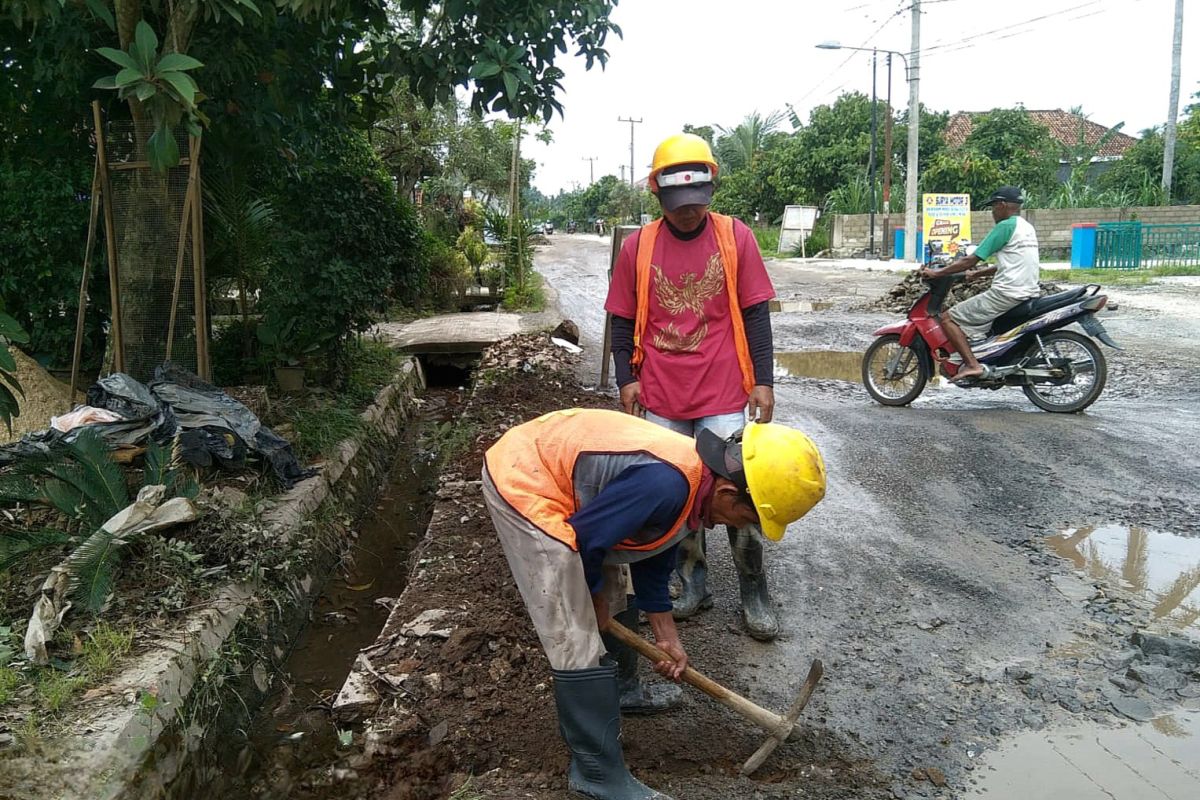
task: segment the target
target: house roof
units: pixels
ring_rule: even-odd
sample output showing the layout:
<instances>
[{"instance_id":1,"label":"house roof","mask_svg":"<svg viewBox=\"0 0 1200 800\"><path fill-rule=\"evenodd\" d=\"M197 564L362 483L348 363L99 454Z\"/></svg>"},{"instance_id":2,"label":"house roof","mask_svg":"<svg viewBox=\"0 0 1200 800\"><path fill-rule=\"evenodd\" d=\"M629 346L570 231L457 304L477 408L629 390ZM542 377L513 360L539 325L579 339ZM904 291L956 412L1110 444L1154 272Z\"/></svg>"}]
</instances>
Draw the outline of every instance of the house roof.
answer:
<instances>
[{"instance_id":1,"label":"house roof","mask_svg":"<svg viewBox=\"0 0 1200 800\"><path fill-rule=\"evenodd\" d=\"M1048 110L1027 110L1028 115L1036 122L1047 128L1053 138L1065 147L1072 147L1079 141L1080 124L1084 129L1084 140L1092 146L1111 129L1061 109ZM954 147L963 145L972 130L975 118L987 112L959 112L951 116L942 135L947 145ZM1117 131L1096 154L1098 158L1119 158L1138 141L1135 137Z\"/></svg>"}]
</instances>

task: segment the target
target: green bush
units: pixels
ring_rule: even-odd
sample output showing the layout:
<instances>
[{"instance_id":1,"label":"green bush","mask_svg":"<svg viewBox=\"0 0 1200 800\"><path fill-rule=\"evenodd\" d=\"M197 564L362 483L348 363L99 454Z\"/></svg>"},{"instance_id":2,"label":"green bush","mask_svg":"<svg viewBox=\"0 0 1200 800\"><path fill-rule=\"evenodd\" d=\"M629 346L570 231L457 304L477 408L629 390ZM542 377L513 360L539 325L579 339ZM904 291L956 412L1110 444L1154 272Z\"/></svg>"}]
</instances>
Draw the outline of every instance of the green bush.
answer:
<instances>
[{"instance_id":1,"label":"green bush","mask_svg":"<svg viewBox=\"0 0 1200 800\"><path fill-rule=\"evenodd\" d=\"M328 134L300 161L296 172L276 176L274 203L283 231L277 257L267 272L260 308L268 320L297 318L306 333L328 336L327 354L333 357L335 377L345 378L344 346L350 336L367 329L392 298L413 305L427 286L428 268L420 225L411 206L397 195L381 163L361 134L345 131Z\"/></svg>"},{"instance_id":2,"label":"green bush","mask_svg":"<svg viewBox=\"0 0 1200 800\"><path fill-rule=\"evenodd\" d=\"M764 257L770 257L778 254L780 234L779 228L775 226L752 226L752 230L760 250Z\"/></svg>"},{"instance_id":3,"label":"green bush","mask_svg":"<svg viewBox=\"0 0 1200 800\"><path fill-rule=\"evenodd\" d=\"M430 305L439 310L455 308L459 299L463 295L473 279L472 271L464 254L427 231L424 235L425 260L428 266L428 297Z\"/></svg>"},{"instance_id":4,"label":"green bush","mask_svg":"<svg viewBox=\"0 0 1200 800\"><path fill-rule=\"evenodd\" d=\"M31 336L26 348L34 358L54 368L71 365L82 263L85 249L90 203L91 164L64 161L14 167L0 163L0 293L7 301L7 311ZM100 230L91 265L89 312L85 320L84 367L92 372L100 364L105 344L102 326L109 314L109 295Z\"/></svg>"}]
</instances>

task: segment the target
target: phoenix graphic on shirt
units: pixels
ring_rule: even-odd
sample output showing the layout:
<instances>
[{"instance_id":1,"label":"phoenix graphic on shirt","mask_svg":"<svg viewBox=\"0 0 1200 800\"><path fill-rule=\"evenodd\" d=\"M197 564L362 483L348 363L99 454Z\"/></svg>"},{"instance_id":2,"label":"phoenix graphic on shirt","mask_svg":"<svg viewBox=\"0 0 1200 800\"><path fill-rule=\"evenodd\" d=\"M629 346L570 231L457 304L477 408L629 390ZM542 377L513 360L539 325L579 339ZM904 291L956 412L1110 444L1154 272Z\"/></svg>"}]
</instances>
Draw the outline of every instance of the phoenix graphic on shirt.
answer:
<instances>
[{"instance_id":1,"label":"phoenix graphic on shirt","mask_svg":"<svg viewBox=\"0 0 1200 800\"><path fill-rule=\"evenodd\" d=\"M704 310L705 304L725 291L725 278L723 264L719 253L713 253L708 260L704 273L698 280L694 272L682 273L678 286L665 276L659 266L653 265L655 280L655 295L660 306L672 316L677 316L686 310L694 313L699 324L691 335L683 335L674 322L670 322L654 334L653 341L654 347L661 352L696 352L708 334L708 321Z\"/></svg>"}]
</instances>

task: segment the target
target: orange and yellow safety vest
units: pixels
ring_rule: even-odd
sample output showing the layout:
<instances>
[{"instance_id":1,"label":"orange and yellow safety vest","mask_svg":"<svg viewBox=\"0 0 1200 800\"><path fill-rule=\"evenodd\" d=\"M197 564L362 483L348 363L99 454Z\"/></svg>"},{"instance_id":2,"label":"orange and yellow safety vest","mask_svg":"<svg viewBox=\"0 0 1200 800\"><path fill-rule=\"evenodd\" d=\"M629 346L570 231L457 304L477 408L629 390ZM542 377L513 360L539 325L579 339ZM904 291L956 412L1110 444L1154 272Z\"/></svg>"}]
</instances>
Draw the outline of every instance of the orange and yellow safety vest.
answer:
<instances>
[{"instance_id":1,"label":"orange and yellow safety vest","mask_svg":"<svg viewBox=\"0 0 1200 800\"><path fill-rule=\"evenodd\" d=\"M508 430L485 454L486 468L500 495L523 517L550 536L577 550L576 536L567 519L622 470L637 461L658 460L679 470L688 482L689 496L681 512L668 531L643 531L620 542L614 549L649 553L663 548L681 533L697 495L704 469L693 439L633 416L614 411L595 409L570 409L552 412Z\"/></svg>"}]
</instances>

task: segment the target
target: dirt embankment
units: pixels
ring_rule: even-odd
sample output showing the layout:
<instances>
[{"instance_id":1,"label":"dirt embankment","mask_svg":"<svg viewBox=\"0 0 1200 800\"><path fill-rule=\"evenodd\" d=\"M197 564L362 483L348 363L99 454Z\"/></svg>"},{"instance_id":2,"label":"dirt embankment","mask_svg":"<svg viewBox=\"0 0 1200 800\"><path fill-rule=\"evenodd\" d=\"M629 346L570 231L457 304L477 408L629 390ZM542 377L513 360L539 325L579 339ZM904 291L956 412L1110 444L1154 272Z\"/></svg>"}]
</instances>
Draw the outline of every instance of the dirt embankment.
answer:
<instances>
[{"instance_id":1,"label":"dirt embankment","mask_svg":"<svg viewBox=\"0 0 1200 800\"><path fill-rule=\"evenodd\" d=\"M308 787L295 797L365 797L386 800L429 800L446 797L469 779L487 800L564 798L567 752L559 737L549 668L514 584L482 499L479 480L483 452L509 427L551 410L567 407L615 407L614 399L580 388L574 377L575 363L537 334L508 339L488 354L458 430L471 432L469 447L442 474L437 506L423 545L413 554L411 580L375 645L363 651L369 661L374 687L384 698L365 725L365 748L301 782ZM686 709L663 717L627 719L624 724L625 751L632 770L650 784L688 800L795 796L793 780L802 779L814 798L880 797L881 781L817 725L797 742L785 745L752 782L735 777L741 761L759 745L763 735L721 707L689 690ZM728 654L712 651L694 639L693 660L740 690Z\"/></svg>"}]
</instances>

